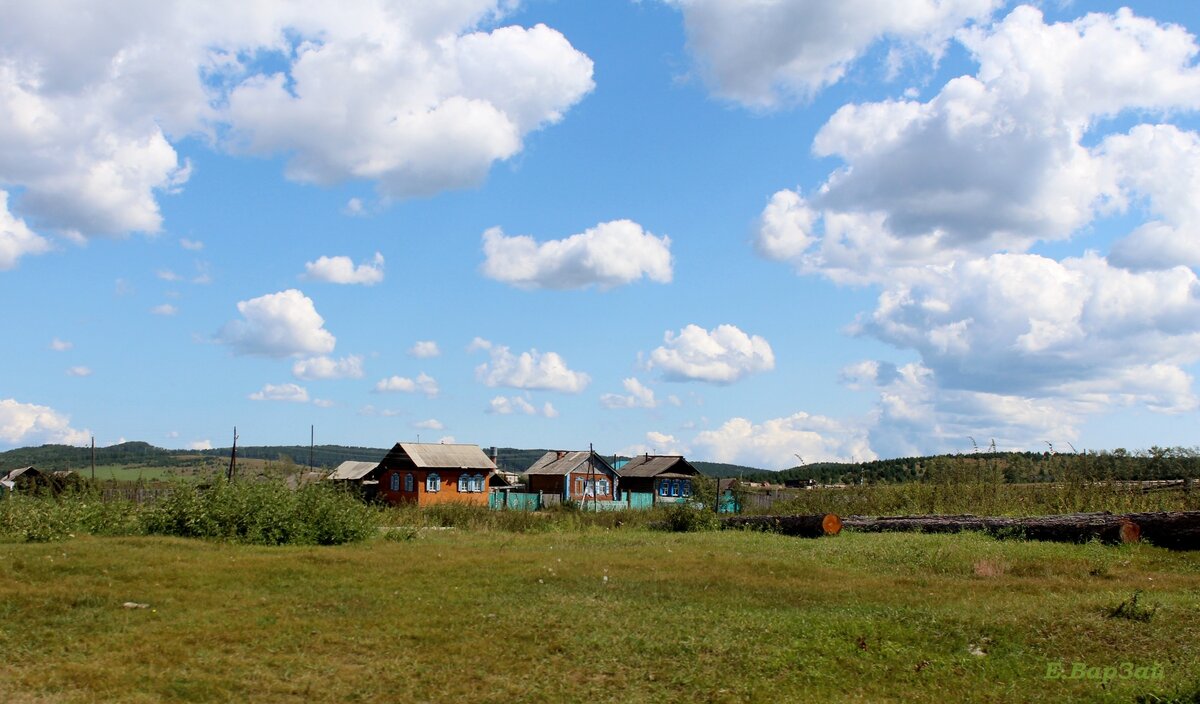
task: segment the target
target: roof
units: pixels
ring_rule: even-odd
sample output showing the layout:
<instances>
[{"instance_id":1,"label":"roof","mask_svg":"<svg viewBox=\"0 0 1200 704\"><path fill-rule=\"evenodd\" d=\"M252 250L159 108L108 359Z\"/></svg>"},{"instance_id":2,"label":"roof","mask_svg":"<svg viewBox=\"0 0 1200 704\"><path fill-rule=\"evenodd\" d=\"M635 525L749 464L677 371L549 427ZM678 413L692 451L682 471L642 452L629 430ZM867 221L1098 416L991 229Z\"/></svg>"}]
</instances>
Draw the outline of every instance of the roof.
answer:
<instances>
[{"instance_id":1,"label":"roof","mask_svg":"<svg viewBox=\"0 0 1200 704\"><path fill-rule=\"evenodd\" d=\"M698 475L699 473L686 459L678 455L640 455L633 458L617 472L621 477L653 477L668 472L690 476Z\"/></svg>"},{"instance_id":2,"label":"roof","mask_svg":"<svg viewBox=\"0 0 1200 704\"><path fill-rule=\"evenodd\" d=\"M360 480L380 465L375 462L351 461L344 461L331 473L327 476L329 480Z\"/></svg>"},{"instance_id":3,"label":"roof","mask_svg":"<svg viewBox=\"0 0 1200 704\"><path fill-rule=\"evenodd\" d=\"M603 458L590 451L549 451L538 460L526 471L526 475L555 475L562 476L572 472L588 472L587 464L589 456L594 456L597 461L594 466L597 472L607 474L613 474L614 470Z\"/></svg>"},{"instance_id":4,"label":"roof","mask_svg":"<svg viewBox=\"0 0 1200 704\"><path fill-rule=\"evenodd\" d=\"M37 477L41 475L41 472L37 470L32 466L31 466L10 470L3 478L11 482L14 481L19 477L26 474L30 477Z\"/></svg>"},{"instance_id":5,"label":"roof","mask_svg":"<svg viewBox=\"0 0 1200 704\"><path fill-rule=\"evenodd\" d=\"M402 462L406 459L417 468L496 470L495 465L477 445L469 444L411 443L397 443L380 464L394 464Z\"/></svg>"}]
</instances>

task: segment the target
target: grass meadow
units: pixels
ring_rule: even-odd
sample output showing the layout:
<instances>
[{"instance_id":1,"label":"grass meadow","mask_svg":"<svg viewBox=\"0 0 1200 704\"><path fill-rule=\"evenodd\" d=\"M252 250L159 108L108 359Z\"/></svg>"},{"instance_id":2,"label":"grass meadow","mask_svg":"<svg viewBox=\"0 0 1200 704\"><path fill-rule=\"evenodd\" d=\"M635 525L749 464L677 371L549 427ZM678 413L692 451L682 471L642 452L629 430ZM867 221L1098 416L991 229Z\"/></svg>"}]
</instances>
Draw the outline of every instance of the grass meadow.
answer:
<instances>
[{"instance_id":1,"label":"grass meadow","mask_svg":"<svg viewBox=\"0 0 1200 704\"><path fill-rule=\"evenodd\" d=\"M13 702L453 702L768 702L814 700L861 702L960 701L1196 701L1200 687L1200 558L1149 546L1070 545L996 540L978 535L852 534L812 541L741 531L668 533L649 530L633 515L478 518L443 510L443 514L392 513L376 538L338 546L264 546L171 537L78 535L58 542L0 542L0 701Z\"/></svg>"}]
</instances>

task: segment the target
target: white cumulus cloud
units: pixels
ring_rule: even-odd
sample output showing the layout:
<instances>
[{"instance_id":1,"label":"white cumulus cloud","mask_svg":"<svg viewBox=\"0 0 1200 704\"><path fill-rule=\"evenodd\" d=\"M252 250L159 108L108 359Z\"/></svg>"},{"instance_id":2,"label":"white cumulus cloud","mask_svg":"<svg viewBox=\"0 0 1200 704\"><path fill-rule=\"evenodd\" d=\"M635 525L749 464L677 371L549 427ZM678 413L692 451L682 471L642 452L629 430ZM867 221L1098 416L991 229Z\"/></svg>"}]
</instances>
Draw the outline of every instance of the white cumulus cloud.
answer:
<instances>
[{"instance_id":1,"label":"white cumulus cloud","mask_svg":"<svg viewBox=\"0 0 1200 704\"><path fill-rule=\"evenodd\" d=\"M89 442L90 431L71 428L70 417L46 406L18 402L14 398L0 399L0 441L11 446L50 444L83 445Z\"/></svg>"},{"instance_id":2,"label":"white cumulus cloud","mask_svg":"<svg viewBox=\"0 0 1200 704\"><path fill-rule=\"evenodd\" d=\"M93 373L92 369L86 366L72 366L67 369L65 373L69 376L78 377L85 377L89 376Z\"/></svg>"},{"instance_id":3,"label":"white cumulus cloud","mask_svg":"<svg viewBox=\"0 0 1200 704\"><path fill-rule=\"evenodd\" d=\"M600 396L600 403L607 408L655 408L658 404L653 389L645 386L636 377L630 377L623 380L623 386L626 392L625 396L621 394L607 393Z\"/></svg>"},{"instance_id":4,"label":"white cumulus cloud","mask_svg":"<svg viewBox=\"0 0 1200 704\"><path fill-rule=\"evenodd\" d=\"M210 450L214 448L210 439L203 439L190 442L187 447L191 450Z\"/></svg>"},{"instance_id":5,"label":"white cumulus cloud","mask_svg":"<svg viewBox=\"0 0 1200 704\"><path fill-rule=\"evenodd\" d=\"M5 191L0 189L0 272L14 268L21 257L46 253L52 249L51 243L31 230L22 219L17 218L9 211L8 204L9 194Z\"/></svg>"},{"instance_id":6,"label":"white cumulus cloud","mask_svg":"<svg viewBox=\"0 0 1200 704\"><path fill-rule=\"evenodd\" d=\"M550 402L545 402L540 409L533 404L528 394L511 396L495 396L489 403L487 412L500 415L521 414L535 416L539 415L549 418L556 418L560 414Z\"/></svg>"},{"instance_id":7,"label":"white cumulus cloud","mask_svg":"<svg viewBox=\"0 0 1200 704\"><path fill-rule=\"evenodd\" d=\"M550 390L574 393L580 392L591 382L588 374L571 370L561 356L553 352L542 353L535 349L514 356L507 346L494 345L480 338L475 338L471 347L475 350L487 349L491 358L489 362L476 366L476 378L489 387L502 386L521 389L538 390Z\"/></svg>"},{"instance_id":8,"label":"white cumulus cloud","mask_svg":"<svg viewBox=\"0 0 1200 704\"><path fill-rule=\"evenodd\" d=\"M692 442L693 451L718 462L732 462L777 469L795 466L797 453L808 461L832 461L871 460L877 457L870 447L866 430L862 426L804 412L799 412L789 416L756 423L744 418L732 418L716 429L699 432Z\"/></svg>"},{"instance_id":9,"label":"white cumulus cloud","mask_svg":"<svg viewBox=\"0 0 1200 704\"><path fill-rule=\"evenodd\" d=\"M178 312L178 308L172 304L164 303L151 308L150 312L155 315L166 316L175 316Z\"/></svg>"},{"instance_id":10,"label":"white cumulus cloud","mask_svg":"<svg viewBox=\"0 0 1200 704\"><path fill-rule=\"evenodd\" d=\"M421 373L415 379L398 376L393 376L383 379L376 383L374 390L378 392L390 392L421 393L430 398L436 397L439 392L439 387L435 379L425 373Z\"/></svg>"},{"instance_id":11,"label":"white cumulus cloud","mask_svg":"<svg viewBox=\"0 0 1200 704\"><path fill-rule=\"evenodd\" d=\"M370 286L382 282L384 278L384 257L377 251L370 263L361 263L356 267L351 259L345 256L337 256L333 257L323 256L314 261L305 264L306 271L302 278L309 280L340 284L358 284Z\"/></svg>"},{"instance_id":12,"label":"white cumulus cloud","mask_svg":"<svg viewBox=\"0 0 1200 704\"><path fill-rule=\"evenodd\" d=\"M965 23L988 18L1001 1L997 0L911 0L903 3L890 0L773 0L769 2L746 2L742 0L665 0L683 11L688 46L698 63L701 72L717 95L754 107L769 107L783 100L803 99L840 80L850 65L881 39L892 39L900 50L918 50L938 59L946 41Z\"/></svg>"},{"instance_id":13,"label":"white cumulus cloud","mask_svg":"<svg viewBox=\"0 0 1200 704\"><path fill-rule=\"evenodd\" d=\"M248 396L251 400L262 401L278 401L298 403L306 403L309 399L307 390L301 386L291 383L278 384L280 385L267 384L259 391L253 393Z\"/></svg>"},{"instance_id":14,"label":"white cumulus cloud","mask_svg":"<svg viewBox=\"0 0 1200 704\"><path fill-rule=\"evenodd\" d=\"M626 284L645 278L661 283L669 283L673 277L669 237L655 237L630 219L603 223L567 238L539 243L529 236L507 236L498 228L488 229L483 236L483 247L486 259L482 267L483 273L490 278L522 288L579 289L595 285L603 289Z\"/></svg>"},{"instance_id":15,"label":"white cumulus cloud","mask_svg":"<svg viewBox=\"0 0 1200 704\"><path fill-rule=\"evenodd\" d=\"M426 420L412 423L414 428L439 431L445 428L444 424L436 419L428 419Z\"/></svg>"},{"instance_id":16,"label":"white cumulus cloud","mask_svg":"<svg viewBox=\"0 0 1200 704\"><path fill-rule=\"evenodd\" d=\"M306 380L357 378L364 377L363 358L359 355L350 355L339 359L335 359L325 356L312 357L299 360L293 363L292 372L296 378Z\"/></svg>"},{"instance_id":17,"label":"white cumulus cloud","mask_svg":"<svg viewBox=\"0 0 1200 704\"><path fill-rule=\"evenodd\" d=\"M219 341L230 345L237 354L260 355L274 357L283 357L307 354L327 354L334 349L336 338L324 328L324 320L317 312L312 300L295 288L237 303L237 308L243 318L226 323L216 336Z\"/></svg>"},{"instance_id":18,"label":"white cumulus cloud","mask_svg":"<svg viewBox=\"0 0 1200 704\"><path fill-rule=\"evenodd\" d=\"M650 353L647 366L660 371L666 379L677 381L703 381L721 384L732 383L750 374L773 369L775 363L773 351L765 339L757 335L748 335L735 326L726 324L709 331L691 323L678 332L667 331L664 335L664 344Z\"/></svg>"},{"instance_id":19,"label":"white cumulus cloud","mask_svg":"<svg viewBox=\"0 0 1200 704\"><path fill-rule=\"evenodd\" d=\"M410 355L417 358L430 358L439 356L441 353L438 344L434 341L418 341L407 351Z\"/></svg>"},{"instance_id":20,"label":"white cumulus cloud","mask_svg":"<svg viewBox=\"0 0 1200 704\"><path fill-rule=\"evenodd\" d=\"M224 151L286 157L285 176L297 181L326 184L346 180L373 180L385 198L420 196L481 183L493 163L518 154L528 133L556 122L593 87L591 61L550 26L500 26L503 16L517 5L506 0L450 0L431 4L365 0L349 8L307 3L256 4L225 0L201 3L172 0L150 3L125 0L103 10L79 0L54 5L20 4L7 7L0 31L0 129L6 144L0 152L0 183L21 188L20 209L52 228L89 235L161 230L160 196L178 191L191 175L191 164L180 158L174 144L194 135Z\"/></svg>"},{"instance_id":21,"label":"white cumulus cloud","mask_svg":"<svg viewBox=\"0 0 1200 704\"><path fill-rule=\"evenodd\" d=\"M69 350L73 348L73 343L69 341L65 341L56 337L52 339L49 347L51 350L60 352Z\"/></svg>"}]
</instances>

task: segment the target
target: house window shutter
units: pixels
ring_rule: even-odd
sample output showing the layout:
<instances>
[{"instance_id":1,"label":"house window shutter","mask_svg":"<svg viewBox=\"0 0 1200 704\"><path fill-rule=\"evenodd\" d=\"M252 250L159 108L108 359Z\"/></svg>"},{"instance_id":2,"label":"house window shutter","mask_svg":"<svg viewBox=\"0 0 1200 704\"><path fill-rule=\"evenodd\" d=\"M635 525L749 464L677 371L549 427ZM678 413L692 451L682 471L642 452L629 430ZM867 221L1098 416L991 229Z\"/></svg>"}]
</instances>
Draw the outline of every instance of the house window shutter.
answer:
<instances>
[{"instance_id":1,"label":"house window shutter","mask_svg":"<svg viewBox=\"0 0 1200 704\"><path fill-rule=\"evenodd\" d=\"M409 473L405 475L404 484L404 489L406 492L410 492L414 491L414 479L413 474Z\"/></svg>"},{"instance_id":2,"label":"house window shutter","mask_svg":"<svg viewBox=\"0 0 1200 704\"><path fill-rule=\"evenodd\" d=\"M399 480L400 478L398 473L394 473L390 475L390 487L391 491L399 491Z\"/></svg>"},{"instance_id":3,"label":"house window shutter","mask_svg":"<svg viewBox=\"0 0 1200 704\"><path fill-rule=\"evenodd\" d=\"M465 473L460 473L457 484L458 491L461 493L466 493L470 490L469 485L470 477Z\"/></svg>"}]
</instances>

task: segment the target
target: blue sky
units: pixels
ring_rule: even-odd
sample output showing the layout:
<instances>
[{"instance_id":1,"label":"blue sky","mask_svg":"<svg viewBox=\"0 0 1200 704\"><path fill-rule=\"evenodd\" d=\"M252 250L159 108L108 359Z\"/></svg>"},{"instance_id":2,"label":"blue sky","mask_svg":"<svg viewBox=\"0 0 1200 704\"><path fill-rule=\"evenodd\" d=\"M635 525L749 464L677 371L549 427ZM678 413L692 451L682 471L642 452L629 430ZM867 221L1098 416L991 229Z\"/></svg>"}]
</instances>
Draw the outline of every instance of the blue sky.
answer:
<instances>
[{"instance_id":1,"label":"blue sky","mask_svg":"<svg viewBox=\"0 0 1200 704\"><path fill-rule=\"evenodd\" d=\"M0 301L9 333L0 374L0 446L137 439L168 447L227 446L235 424L245 444L303 444L314 424L318 443L385 446L402 439L625 452L658 451L780 469L804 461L865 459L971 449L971 440L1005 449L1146 447L1196 444L1200 334L1200 210L1192 198L1200 184L1198 11L1190 2L1005 4L993 0L584 2L457 0L438 4L363 2L350 14L315 4L7 3L0 42Z\"/></svg>"}]
</instances>

